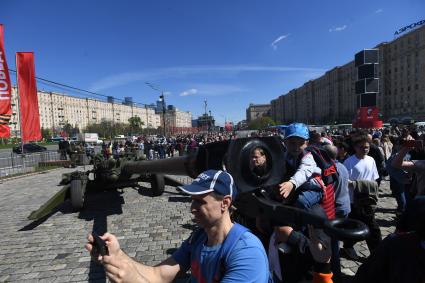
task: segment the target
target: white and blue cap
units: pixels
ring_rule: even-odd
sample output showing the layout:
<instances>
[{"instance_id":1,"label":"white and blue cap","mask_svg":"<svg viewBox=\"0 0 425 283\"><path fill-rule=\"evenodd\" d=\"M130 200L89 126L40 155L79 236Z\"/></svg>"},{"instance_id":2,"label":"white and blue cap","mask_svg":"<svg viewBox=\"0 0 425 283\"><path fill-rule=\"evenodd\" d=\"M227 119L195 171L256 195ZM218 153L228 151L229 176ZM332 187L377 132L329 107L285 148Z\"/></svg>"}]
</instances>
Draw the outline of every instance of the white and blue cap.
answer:
<instances>
[{"instance_id":1,"label":"white and blue cap","mask_svg":"<svg viewBox=\"0 0 425 283\"><path fill-rule=\"evenodd\" d=\"M198 195L205 194L211 192L224 196L231 195L234 201L236 196L237 190L233 178L230 174L224 171L218 170L207 170L197 176L197 178L189 185L180 186L179 188L184 192L190 195Z\"/></svg>"}]
</instances>

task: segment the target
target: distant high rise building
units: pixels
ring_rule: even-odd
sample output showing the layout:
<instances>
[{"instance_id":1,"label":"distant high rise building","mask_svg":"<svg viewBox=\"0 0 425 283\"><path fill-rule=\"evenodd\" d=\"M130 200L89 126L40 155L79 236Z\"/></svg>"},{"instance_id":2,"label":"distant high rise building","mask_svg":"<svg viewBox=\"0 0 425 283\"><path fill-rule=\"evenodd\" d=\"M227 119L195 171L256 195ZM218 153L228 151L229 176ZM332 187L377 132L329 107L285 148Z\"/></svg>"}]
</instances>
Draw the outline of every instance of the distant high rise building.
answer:
<instances>
[{"instance_id":1,"label":"distant high rise building","mask_svg":"<svg viewBox=\"0 0 425 283\"><path fill-rule=\"evenodd\" d=\"M103 121L110 121L128 123L128 119L135 116L139 116L144 124L143 127L158 128L160 125L160 115L156 114L154 109L147 107L131 106L113 103L113 97L108 97L107 101L88 98L74 97L60 93L37 91L40 117L40 126L45 129L52 129L52 133L58 133L64 125L69 123L72 127L78 127L81 131L91 124L97 124ZM12 109L15 114L11 119L12 131L14 134L18 131L20 120L20 114L17 108L18 104L16 92L16 88L12 88Z\"/></svg>"},{"instance_id":2,"label":"distant high rise building","mask_svg":"<svg viewBox=\"0 0 425 283\"><path fill-rule=\"evenodd\" d=\"M133 105L133 98L131 97L124 97L124 101L123 104L126 105L130 106Z\"/></svg>"},{"instance_id":3,"label":"distant high rise building","mask_svg":"<svg viewBox=\"0 0 425 283\"><path fill-rule=\"evenodd\" d=\"M166 111L166 107L167 107L165 103L163 103L163 101L159 99L158 101L157 99L156 106L156 113L162 113L164 110L164 106Z\"/></svg>"},{"instance_id":4,"label":"distant high rise building","mask_svg":"<svg viewBox=\"0 0 425 283\"><path fill-rule=\"evenodd\" d=\"M421 121L425 120L425 71L425 24L418 28L406 33L391 41L378 44L375 48L379 49L378 63L376 72L379 78L379 91L376 96L376 105L381 111L384 122L388 121L393 118L403 119L410 118ZM271 115L274 120L280 123L289 123L294 121L315 124L352 123L357 109L357 96L355 90L355 84L358 78L354 60L343 65L335 67L328 71L322 76L284 94L271 101Z\"/></svg>"}]
</instances>

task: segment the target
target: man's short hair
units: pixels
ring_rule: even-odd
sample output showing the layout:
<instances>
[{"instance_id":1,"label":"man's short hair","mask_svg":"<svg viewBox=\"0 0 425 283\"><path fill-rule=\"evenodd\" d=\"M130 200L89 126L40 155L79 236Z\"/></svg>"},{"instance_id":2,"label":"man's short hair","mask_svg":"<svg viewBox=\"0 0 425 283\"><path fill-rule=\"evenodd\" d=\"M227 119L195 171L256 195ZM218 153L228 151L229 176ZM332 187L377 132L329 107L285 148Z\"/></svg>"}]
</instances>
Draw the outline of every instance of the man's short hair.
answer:
<instances>
[{"instance_id":1,"label":"man's short hair","mask_svg":"<svg viewBox=\"0 0 425 283\"><path fill-rule=\"evenodd\" d=\"M356 146L360 144L362 144L366 142L369 143L369 140L367 135L361 134L363 135L358 135L353 137L352 141L354 146Z\"/></svg>"}]
</instances>

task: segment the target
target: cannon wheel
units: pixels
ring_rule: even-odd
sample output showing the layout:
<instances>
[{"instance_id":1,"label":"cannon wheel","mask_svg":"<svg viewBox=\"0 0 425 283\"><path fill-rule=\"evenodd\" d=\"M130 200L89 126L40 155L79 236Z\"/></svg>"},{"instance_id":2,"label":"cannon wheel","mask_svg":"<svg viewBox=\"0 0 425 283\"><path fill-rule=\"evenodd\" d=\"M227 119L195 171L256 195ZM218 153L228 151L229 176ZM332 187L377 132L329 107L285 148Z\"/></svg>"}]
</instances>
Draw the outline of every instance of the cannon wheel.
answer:
<instances>
[{"instance_id":1,"label":"cannon wheel","mask_svg":"<svg viewBox=\"0 0 425 283\"><path fill-rule=\"evenodd\" d=\"M155 196L159 196L163 194L165 187L165 183L164 176L161 174L152 174L151 177L150 184L151 182L152 195Z\"/></svg>"},{"instance_id":2,"label":"cannon wheel","mask_svg":"<svg viewBox=\"0 0 425 283\"><path fill-rule=\"evenodd\" d=\"M72 208L76 211L78 211L83 208L84 200L84 193L82 184L82 180L78 179L75 179L71 181L70 188L70 192Z\"/></svg>"}]
</instances>

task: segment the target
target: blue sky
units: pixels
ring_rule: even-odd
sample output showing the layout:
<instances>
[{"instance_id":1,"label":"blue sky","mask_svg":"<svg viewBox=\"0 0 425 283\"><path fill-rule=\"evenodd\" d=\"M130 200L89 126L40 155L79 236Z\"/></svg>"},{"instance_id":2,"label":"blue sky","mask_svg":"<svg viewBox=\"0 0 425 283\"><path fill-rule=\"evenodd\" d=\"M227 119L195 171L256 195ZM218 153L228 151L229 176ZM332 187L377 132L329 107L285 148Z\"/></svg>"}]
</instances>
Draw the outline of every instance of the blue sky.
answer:
<instances>
[{"instance_id":1,"label":"blue sky","mask_svg":"<svg viewBox=\"0 0 425 283\"><path fill-rule=\"evenodd\" d=\"M364 1L317 1L203 0L135 1L42 0L36 1L2 0L0 4L0 23L4 25L6 54L10 70L15 68L14 52L25 51L35 51L36 73L38 77L119 98L131 96L135 102L150 104L158 99L159 94L147 86L146 81L159 86L166 94L166 103L175 105L179 109L192 112L194 116L204 113L204 100L208 100L208 109L221 125L225 119L236 122L245 118L245 111L250 103L266 103L311 79L317 77L335 66L342 65L353 59L355 53L365 48L370 48L383 41L392 41L396 30L411 23L424 19L425 1ZM74 91L66 91L38 82L38 89L60 91L73 95L79 95Z\"/></svg>"}]
</instances>

